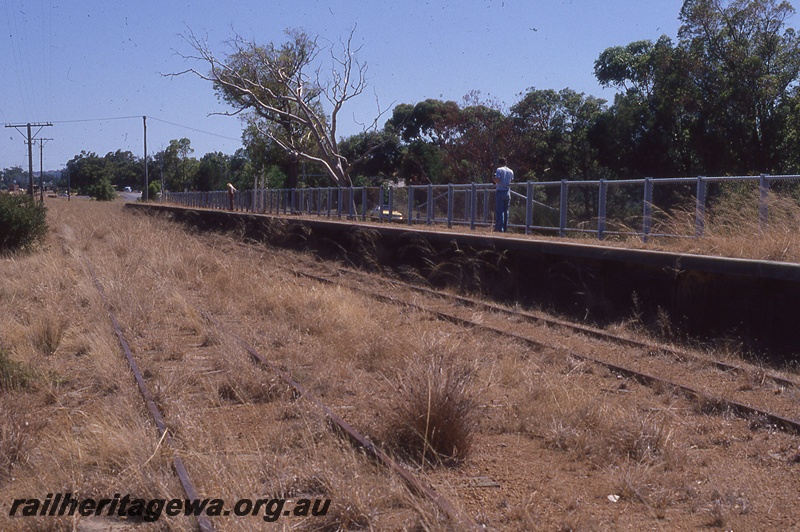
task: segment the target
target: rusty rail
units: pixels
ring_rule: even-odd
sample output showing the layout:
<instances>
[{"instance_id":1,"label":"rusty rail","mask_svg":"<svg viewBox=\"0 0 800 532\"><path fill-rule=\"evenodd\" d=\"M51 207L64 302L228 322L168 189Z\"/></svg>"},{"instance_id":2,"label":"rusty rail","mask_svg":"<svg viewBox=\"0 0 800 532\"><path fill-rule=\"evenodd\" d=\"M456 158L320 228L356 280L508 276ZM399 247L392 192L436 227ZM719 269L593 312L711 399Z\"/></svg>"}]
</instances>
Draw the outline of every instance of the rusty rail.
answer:
<instances>
[{"instance_id":1,"label":"rusty rail","mask_svg":"<svg viewBox=\"0 0 800 532\"><path fill-rule=\"evenodd\" d=\"M381 280L392 285L398 286L430 296L447 299L468 306L521 318L533 323L539 323L550 326L565 328L603 340L611 341L627 347L643 348L650 350L657 350L672 355L680 360L689 359L708 363L721 370L741 372L745 369L740 366L715 359L701 357L675 347L646 342L618 335L593 327L550 317L540 316L527 312L514 310L468 297L452 294L385 278ZM764 372L764 377L780 385L789 387L800 388L800 383L790 379L768 372ZM344 268L337 268L336 271L351 274L355 272Z\"/></svg>"},{"instance_id":2,"label":"rusty rail","mask_svg":"<svg viewBox=\"0 0 800 532\"><path fill-rule=\"evenodd\" d=\"M685 394L704 401L721 409L726 409L742 417L754 416L765 420L777 427L796 434L800 434L800 421L791 419L733 400L711 395L691 387L683 385L652 375L570 350L570 355L579 360L605 367L618 374L627 376L649 386L658 384L677 389ZM555 346L497 328L479 323L444 312L427 308L417 304L396 299L388 296L350 286L352 290L363 293L377 300L393 304L398 304L433 315L438 318L462 326L487 331L513 339L537 348L554 348ZM335 281L316 275L303 272L293 271L296 275L308 278L326 284L337 284ZM793 381L787 381L794 385Z\"/></svg>"},{"instance_id":3,"label":"rusty rail","mask_svg":"<svg viewBox=\"0 0 800 532\"><path fill-rule=\"evenodd\" d=\"M163 439L173 452L173 466L188 499L194 500L199 498L196 490L180 457L177 453L177 448L165 423L163 417L150 392L134 358L129 345L125 338L120 325L97 277L93 266L88 260L84 259L95 286L105 306L119 342L137 383L140 393L145 401L147 407L151 414L159 432L159 436ZM207 516L201 514L196 516L199 528L203 532L213 532L215 528Z\"/></svg>"},{"instance_id":4,"label":"rusty rail","mask_svg":"<svg viewBox=\"0 0 800 532\"><path fill-rule=\"evenodd\" d=\"M205 310L199 309L207 321L237 341L251 357L255 361L270 369L299 394L323 411L327 418L356 446L386 466L400 477L412 491L431 500L461 528L472 529L478 529L477 524L463 515L445 498L430 486L424 483L411 474L408 470L360 433L288 374L261 354L241 337L225 327Z\"/></svg>"}]
</instances>

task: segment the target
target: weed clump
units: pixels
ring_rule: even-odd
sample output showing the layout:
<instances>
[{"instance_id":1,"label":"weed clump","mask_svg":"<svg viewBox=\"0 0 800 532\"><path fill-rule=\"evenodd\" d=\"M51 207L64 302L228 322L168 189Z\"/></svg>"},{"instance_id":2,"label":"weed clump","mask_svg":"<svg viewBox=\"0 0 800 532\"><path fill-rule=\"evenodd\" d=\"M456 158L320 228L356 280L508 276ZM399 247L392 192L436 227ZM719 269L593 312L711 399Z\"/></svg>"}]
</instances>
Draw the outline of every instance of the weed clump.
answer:
<instances>
[{"instance_id":1,"label":"weed clump","mask_svg":"<svg viewBox=\"0 0 800 532\"><path fill-rule=\"evenodd\" d=\"M35 371L19 362L10 359L6 351L0 348L0 390L9 391L26 388L31 384L35 377Z\"/></svg>"},{"instance_id":2,"label":"weed clump","mask_svg":"<svg viewBox=\"0 0 800 532\"><path fill-rule=\"evenodd\" d=\"M32 197L25 195L0 194L0 225L3 229L0 233L0 251L14 251L27 249L43 239L47 233L46 212L44 205L35 201Z\"/></svg>"},{"instance_id":3,"label":"weed clump","mask_svg":"<svg viewBox=\"0 0 800 532\"><path fill-rule=\"evenodd\" d=\"M400 456L413 462L452 465L462 462L468 456L476 423L475 417L476 407L469 387L472 371L441 356L421 364L412 363L400 378L399 391L393 404L388 429L388 443Z\"/></svg>"}]
</instances>

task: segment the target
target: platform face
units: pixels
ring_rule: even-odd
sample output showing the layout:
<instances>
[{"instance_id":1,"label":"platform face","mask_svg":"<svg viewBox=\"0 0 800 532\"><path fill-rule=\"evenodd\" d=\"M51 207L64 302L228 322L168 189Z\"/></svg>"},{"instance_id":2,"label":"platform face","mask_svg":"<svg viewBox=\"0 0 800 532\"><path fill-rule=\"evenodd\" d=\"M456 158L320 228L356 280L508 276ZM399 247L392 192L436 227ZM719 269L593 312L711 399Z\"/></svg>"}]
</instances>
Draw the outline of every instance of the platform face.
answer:
<instances>
[{"instance_id":1,"label":"platform face","mask_svg":"<svg viewBox=\"0 0 800 532\"><path fill-rule=\"evenodd\" d=\"M451 286L463 292L481 294L497 301L539 307L599 326L632 318L636 313L646 325L667 317L680 334L701 340L728 339L775 360L798 359L800 332L795 316L800 295L800 266L792 264L649 251L501 236L435 231L392 224L371 225L351 224L345 220L307 219L156 205L128 204L128 208L168 213L173 219L207 231L236 229L246 236L277 246L314 252L325 260L337 260L369 269L390 270L401 277L422 278L435 287Z\"/></svg>"}]
</instances>

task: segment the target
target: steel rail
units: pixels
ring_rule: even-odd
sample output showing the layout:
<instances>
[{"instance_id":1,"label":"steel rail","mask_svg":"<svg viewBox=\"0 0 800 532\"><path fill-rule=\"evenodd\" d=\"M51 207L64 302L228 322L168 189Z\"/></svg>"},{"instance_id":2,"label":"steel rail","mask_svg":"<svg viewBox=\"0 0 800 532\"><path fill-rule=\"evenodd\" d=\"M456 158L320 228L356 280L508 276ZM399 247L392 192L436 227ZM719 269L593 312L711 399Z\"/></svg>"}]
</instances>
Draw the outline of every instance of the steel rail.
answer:
<instances>
[{"instance_id":1,"label":"steel rail","mask_svg":"<svg viewBox=\"0 0 800 532\"><path fill-rule=\"evenodd\" d=\"M570 350L570 355L579 360L605 367L618 374L623 375L649 386L657 384L676 389L687 395L703 401L718 409L726 409L744 418L755 417L766 420L776 427L800 435L800 421L791 419L733 400L712 395L694 388L623 366ZM430 309L417 304L356 287L346 286L352 290L362 293L377 300L397 305L402 305L434 316L440 319L465 327L482 330L516 340L536 348L558 348L555 346L491 326L482 324L441 311ZM297 276L304 277L326 284L336 285L340 283L324 277L304 272L294 271Z\"/></svg>"},{"instance_id":2,"label":"steel rail","mask_svg":"<svg viewBox=\"0 0 800 532\"><path fill-rule=\"evenodd\" d=\"M596 328L550 317L539 316L528 312L510 309L475 299L415 285L382 277L382 281L430 296L451 300L469 306L525 319L530 322L534 322L552 326L565 328L600 339L615 342L621 345L660 351L672 355L680 360L687 359L708 363L720 370L727 371L744 372L746 368L733 364L715 359L698 356L687 351L670 346L661 345L621 336ZM788 387L800 388L800 383L782 376L764 372L764 377L778 384ZM335 269L349 275L360 273L344 268Z\"/></svg>"},{"instance_id":3,"label":"steel rail","mask_svg":"<svg viewBox=\"0 0 800 532\"><path fill-rule=\"evenodd\" d=\"M528 312L510 309L494 304L468 297L416 285L381 276L380 281L431 296L450 300L473 307L521 318L532 323L539 323L550 326L565 328L603 340L611 341L624 346L658 351L669 354L681 361L688 359L708 364L720 370L741 373L748 370L744 367L712 358L703 357L675 347L642 341L618 335L593 327L551 317L541 316ZM763 377L779 385L800 389L800 383L786 377L763 371ZM356 270L339 267L333 267L336 272L348 275L362 276L366 275ZM232 241L232 245L250 251L252 247L240 242ZM282 268L286 271L296 275L301 275L297 271L290 268Z\"/></svg>"},{"instance_id":4,"label":"steel rail","mask_svg":"<svg viewBox=\"0 0 800 532\"><path fill-rule=\"evenodd\" d=\"M140 392L149 410L158 429L160 438L164 440L173 453L173 467L188 499L193 500L199 499L197 492L181 459L177 452L177 448L161 413L140 371L124 334L101 285L91 262L84 258L85 263L90 273L93 282L105 306L117 337L128 363L137 383ZM195 515L200 531L205 532L214 532L214 527L209 518L202 514Z\"/></svg>"},{"instance_id":5,"label":"steel rail","mask_svg":"<svg viewBox=\"0 0 800 532\"><path fill-rule=\"evenodd\" d=\"M349 439L356 446L386 466L400 477L412 491L431 500L447 515L461 527L472 529L481 529L476 523L463 515L443 496L431 487L418 479L407 469L368 439L360 433L291 376L260 353L240 336L223 325L209 313L202 309L197 309L206 320L218 329L236 340L251 357L255 362L268 368L299 394L323 411L328 420Z\"/></svg>"}]
</instances>

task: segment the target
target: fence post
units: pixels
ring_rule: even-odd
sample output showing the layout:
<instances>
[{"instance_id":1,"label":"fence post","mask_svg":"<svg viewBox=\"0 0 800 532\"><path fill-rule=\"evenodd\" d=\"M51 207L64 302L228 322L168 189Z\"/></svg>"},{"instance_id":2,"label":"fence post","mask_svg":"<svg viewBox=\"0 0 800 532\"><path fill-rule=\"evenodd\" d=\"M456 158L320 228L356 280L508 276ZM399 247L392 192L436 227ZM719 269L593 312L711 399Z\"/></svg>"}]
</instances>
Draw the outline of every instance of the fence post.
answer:
<instances>
[{"instance_id":1,"label":"fence post","mask_svg":"<svg viewBox=\"0 0 800 532\"><path fill-rule=\"evenodd\" d=\"M476 226L477 196L477 187L474 181L471 183L470 202L470 230L474 231Z\"/></svg>"},{"instance_id":2,"label":"fence post","mask_svg":"<svg viewBox=\"0 0 800 532\"><path fill-rule=\"evenodd\" d=\"M304 214L305 210L306 202L306 189L296 189L297 191L298 202L296 212L297 210L297 214Z\"/></svg>"},{"instance_id":3,"label":"fence post","mask_svg":"<svg viewBox=\"0 0 800 532\"><path fill-rule=\"evenodd\" d=\"M561 180L560 189L560 198L559 221L559 236L563 237L566 233L567 219L568 193L568 185L566 180Z\"/></svg>"},{"instance_id":4,"label":"fence post","mask_svg":"<svg viewBox=\"0 0 800 532\"><path fill-rule=\"evenodd\" d=\"M643 242L647 242L648 236L650 232L652 223L652 201L653 189L652 178L646 177L644 181L643 216L642 239Z\"/></svg>"},{"instance_id":5,"label":"fence post","mask_svg":"<svg viewBox=\"0 0 800 532\"><path fill-rule=\"evenodd\" d=\"M340 186L338 187L337 198L337 217L341 219L342 211L343 189L341 186Z\"/></svg>"},{"instance_id":6,"label":"fence post","mask_svg":"<svg viewBox=\"0 0 800 532\"><path fill-rule=\"evenodd\" d=\"M533 219L533 184L531 181L527 181L526 186L526 207L525 230L526 235L530 234L530 230L532 225Z\"/></svg>"},{"instance_id":7,"label":"fence post","mask_svg":"<svg viewBox=\"0 0 800 532\"><path fill-rule=\"evenodd\" d=\"M454 201L453 188L452 184L448 184L447 195L447 227L450 228L452 227L453 215L453 203Z\"/></svg>"},{"instance_id":8,"label":"fence post","mask_svg":"<svg viewBox=\"0 0 800 532\"><path fill-rule=\"evenodd\" d=\"M379 188L378 194L379 194L377 209L379 223L384 221L383 207L384 205L384 186L382 183Z\"/></svg>"},{"instance_id":9,"label":"fence post","mask_svg":"<svg viewBox=\"0 0 800 532\"><path fill-rule=\"evenodd\" d=\"M768 223L768 206L769 184L769 178L767 174L761 174L759 178L759 205L758 210L759 232L763 232L766 228Z\"/></svg>"},{"instance_id":10,"label":"fence post","mask_svg":"<svg viewBox=\"0 0 800 532\"><path fill-rule=\"evenodd\" d=\"M407 225L412 226L413 224L413 213L414 201L413 203L414 195L414 189L413 185L407 185L406 189L408 198L407 197L408 214Z\"/></svg>"},{"instance_id":11,"label":"fence post","mask_svg":"<svg viewBox=\"0 0 800 532\"><path fill-rule=\"evenodd\" d=\"M702 176L698 176L697 179L696 206L695 235L696 237L700 237L704 236L706 205L705 207L706 197L706 184Z\"/></svg>"},{"instance_id":12,"label":"fence post","mask_svg":"<svg viewBox=\"0 0 800 532\"><path fill-rule=\"evenodd\" d=\"M598 226L598 240L604 240L604 236L606 223L606 214L607 192L607 184L605 179L600 179L599 185Z\"/></svg>"},{"instance_id":13,"label":"fence post","mask_svg":"<svg viewBox=\"0 0 800 532\"><path fill-rule=\"evenodd\" d=\"M365 221L367 217L367 186L365 185L362 189L362 221Z\"/></svg>"},{"instance_id":14,"label":"fence post","mask_svg":"<svg viewBox=\"0 0 800 532\"><path fill-rule=\"evenodd\" d=\"M347 217L348 220L352 220L355 218L354 205L354 190L352 186L348 187L347 198L348 196L347 202L348 206L347 207L348 216Z\"/></svg>"},{"instance_id":15,"label":"fence post","mask_svg":"<svg viewBox=\"0 0 800 532\"><path fill-rule=\"evenodd\" d=\"M326 192L327 213L327 217L330 218L331 214L332 206L332 187L327 187Z\"/></svg>"},{"instance_id":16,"label":"fence post","mask_svg":"<svg viewBox=\"0 0 800 532\"><path fill-rule=\"evenodd\" d=\"M434 212L433 199L433 188L432 184L428 184L427 202L426 225L432 225L432 221Z\"/></svg>"},{"instance_id":17,"label":"fence post","mask_svg":"<svg viewBox=\"0 0 800 532\"><path fill-rule=\"evenodd\" d=\"M391 222L393 218L393 209L394 191L394 187L390 185L388 188L388 221Z\"/></svg>"}]
</instances>

